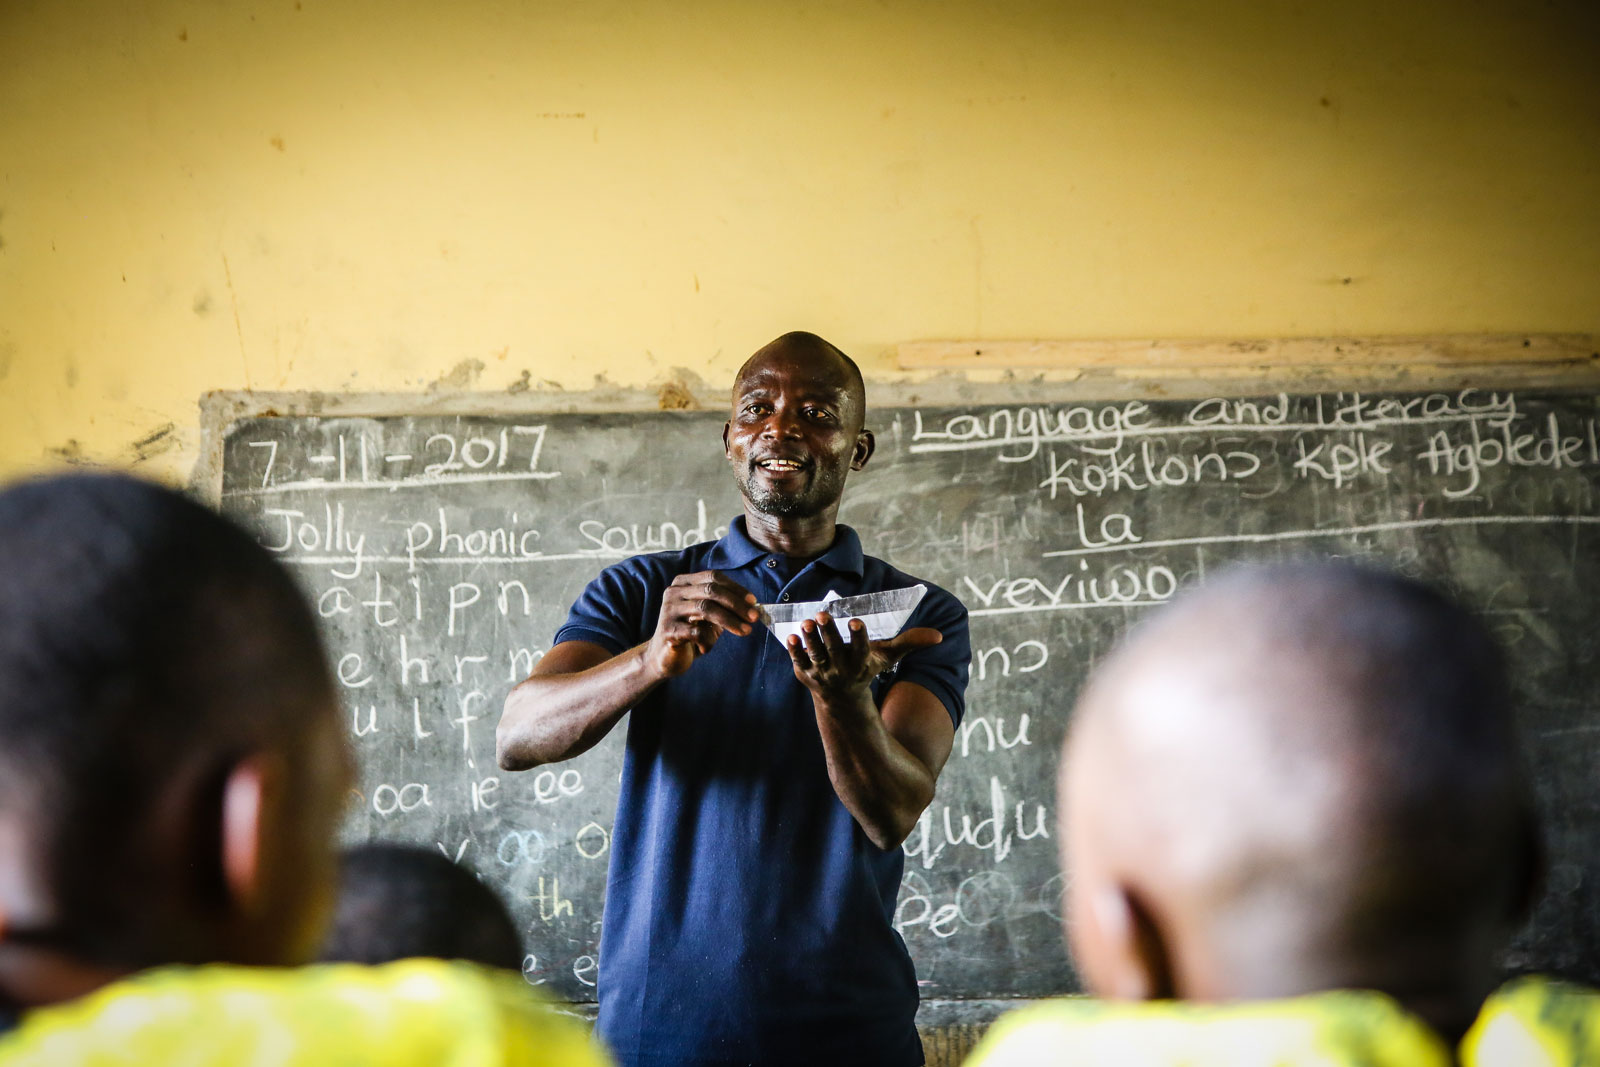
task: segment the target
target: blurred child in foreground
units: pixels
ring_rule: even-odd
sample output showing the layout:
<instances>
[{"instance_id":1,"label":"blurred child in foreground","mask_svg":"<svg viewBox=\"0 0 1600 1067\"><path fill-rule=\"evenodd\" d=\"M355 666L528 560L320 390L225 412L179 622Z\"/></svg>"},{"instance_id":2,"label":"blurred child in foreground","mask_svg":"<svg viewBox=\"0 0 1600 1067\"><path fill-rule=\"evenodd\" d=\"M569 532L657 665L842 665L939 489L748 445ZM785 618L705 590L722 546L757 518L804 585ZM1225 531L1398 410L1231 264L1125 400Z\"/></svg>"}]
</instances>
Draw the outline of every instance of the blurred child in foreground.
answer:
<instances>
[{"instance_id":1,"label":"blurred child in foreground","mask_svg":"<svg viewBox=\"0 0 1600 1067\"><path fill-rule=\"evenodd\" d=\"M539 1003L517 977L461 964L417 960L378 969L347 965L295 969L316 953L333 900L336 864L334 832L352 775L333 685L310 612L284 569L242 531L175 493L120 476L94 475L32 481L0 493L0 1064L375 1065L589 1065L604 1062L579 1027Z\"/></svg>"},{"instance_id":2,"label":"blurred child in foreground","mask_svg":"<svg viewBox=\"0 0 1600 1067\"><path fill-rule=\"evenodd\" d=\"M1497 989L1500 956L1531 902L1541 856L1531 801L1520 767L1501 656L1485 629L1460 608L1416 582L1341 564L1299 564L1237 570L1156 613L1092 674L1075 714L1061 767L1061 838L1069 882L1065 927L1084 983L1097 998L1045 1002L1001 1019L968 1061L974 1067L1067 1064L1333 1064L1510 1067L1600 1062L1600 999L1591 991L1528 977Z\"/></svg>"}]
</instances>

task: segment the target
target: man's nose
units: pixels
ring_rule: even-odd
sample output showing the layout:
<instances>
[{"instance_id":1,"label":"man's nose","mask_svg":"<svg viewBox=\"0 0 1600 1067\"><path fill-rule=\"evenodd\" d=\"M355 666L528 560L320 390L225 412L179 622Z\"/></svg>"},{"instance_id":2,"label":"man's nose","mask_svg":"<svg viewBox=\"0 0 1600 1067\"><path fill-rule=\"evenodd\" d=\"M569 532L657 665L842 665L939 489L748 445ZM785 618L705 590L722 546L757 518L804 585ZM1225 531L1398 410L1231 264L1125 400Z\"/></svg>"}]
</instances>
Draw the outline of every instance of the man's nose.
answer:
<instances>
[{"instance_id":1,"label":"man's nose","mask_svg":"<svg viewBox=\"0 0 1600 1067\"><path fill-rule=\"evenodd\" d=\"M762 436L768 438L791 438L799 436L799 424L798 419L783 409L776 409L766 420L762 429Z\"/></svg>"}]
</instances>

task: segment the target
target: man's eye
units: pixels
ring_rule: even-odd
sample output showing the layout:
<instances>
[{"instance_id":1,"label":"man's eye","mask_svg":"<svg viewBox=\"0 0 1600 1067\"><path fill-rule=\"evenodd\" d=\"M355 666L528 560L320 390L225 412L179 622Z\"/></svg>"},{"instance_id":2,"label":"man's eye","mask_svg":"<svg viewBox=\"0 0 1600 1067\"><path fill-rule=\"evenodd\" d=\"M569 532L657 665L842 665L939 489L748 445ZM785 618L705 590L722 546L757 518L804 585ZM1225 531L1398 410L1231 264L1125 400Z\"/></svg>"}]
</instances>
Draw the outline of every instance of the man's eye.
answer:
<instances>
[{"instance_id":1,"label":"man's eye","mask_svg":"<svg viewBox=\"0 0 1600 1067\"><path fill-rule=\"evenodd\" d=\"M831 421L834 417L833 413L824 409L810 409L808 413L812 418L824 421Z\"/></svg>"}]
</instances>

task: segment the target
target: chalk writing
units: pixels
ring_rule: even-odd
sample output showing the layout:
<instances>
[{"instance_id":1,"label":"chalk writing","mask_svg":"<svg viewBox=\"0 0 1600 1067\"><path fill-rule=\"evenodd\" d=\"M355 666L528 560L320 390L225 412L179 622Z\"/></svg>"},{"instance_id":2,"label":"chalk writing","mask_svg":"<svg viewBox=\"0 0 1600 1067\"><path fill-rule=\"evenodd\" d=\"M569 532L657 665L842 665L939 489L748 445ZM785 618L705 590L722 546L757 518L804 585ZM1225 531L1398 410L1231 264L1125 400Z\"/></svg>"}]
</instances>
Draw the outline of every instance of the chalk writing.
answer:
<instances>
[{"instance_id":1,"label":"chalk writing","mask_svg":"<svg viewBox=\"0 0 1600 1067\"><path fill-rule=\"evenodd\" d=\"M545 441L547 425L502 426L494 436L464 436L451 432L433 432L421 445L422 456L387 450L369 434L336 434L323 442L315 453L308 452L299 459L308 469L300 477L274 481L279 458L278 441L245 441L247 448L265 450L265 460L259 484L224 487L224 497L246 497L312 491L395 489L490 481L538 481L560 477L561 471L541 469L540 460Z\"/></svg>"},{"instance_id":2,"label":"chalk writing","mask_svg":"<svg viewBox=\"0 0 1600 1067\"><path fill-rule=\"evenodd\" d=\"M991 718L983 715L969 715L962 723L958 731L958 751L961 757L971 756L974 736L980 737L979 753L989 754L1031 744L1029 729L1031 722L1029 714L1025 712L1017 717L1014 727L1015 733L1008 739L1005 733L1006 716L1002 715Z\"/></svg>"},{"instance_id":3,"label":"chalk writing","mask_svg":"<svg viewBox=\"0 0 1600 1067\"><path fill-rule=\"evenodd\" d=\"M430 789L426 783L418 783L412 782L397 787L389 784L380 784L373 793L372 804L374 810L380 815L385 817L412 812L421 807L431 807Z\"/></svg>"},{"instance_id":4,"label":"chalk writing","mask_svg":"<svg viewBox=\"0 0 1600 1067\"><path fill-rule=\"evenodd\" d=\"M992 852L995 863L1003 862L1011 853L1015 843L1049 836L1045 805L1020 800L1009 806L1006 791L997 777L991 776L989 780L988 806L979 813L981 817L974 821L972 811L956 813L951 806L937 801L924 811L904 848L907 857L917 859L925 869L931 868L948 847L965 845L977 850Z\"/></svg>"},{"instance_id":5,"label":"chalk writing","mask_svg":"<svg viewBox=\"0 0 1600 1067\"><path fill-rule=\"evenodd\" d=\"M681 525L672 521L649 524L607 525L598 520L583 520L577 525L580 536L598 552L619 555L631 555L657 551L681 549L702 541L719 539L726 531L726 527L713 526L709 522L704 499L696 501L696 516L692 523Z\"/></svg>"},{"instance_id":6,"label":"chalk writing","mask_svg":"<svg viewBox=\"0 0 1600 1067\"><path fill-rule=\"evenodd\" d=\"M1030 674L1043 668L1050 660L1049 648L1045 643L1036 639L1027 639L1017 643L1008 650L1002 646L974 649L972 663L973 679L980 682L987 680L991 673L991 663L995 663L994 672L1001 677L1010 677L1014 666L1018 674Z\"/></svg>"},{"instance_id":7,"label":"chalk writing","mask_svg":"<svg viewBox=\"0 0 1600 1067\"><path fill-rule=\"evenodd\" d=\"M1178 590L1178 580L1174 572L1162 563L1138 566L1118 566L1090 575L1071 571L1057 579L1029 577L974 580L970 575L961 576L961 592L982 606L969 609L972 616L1156 604L1168 599Z\"/></svg>"}]
</instances>

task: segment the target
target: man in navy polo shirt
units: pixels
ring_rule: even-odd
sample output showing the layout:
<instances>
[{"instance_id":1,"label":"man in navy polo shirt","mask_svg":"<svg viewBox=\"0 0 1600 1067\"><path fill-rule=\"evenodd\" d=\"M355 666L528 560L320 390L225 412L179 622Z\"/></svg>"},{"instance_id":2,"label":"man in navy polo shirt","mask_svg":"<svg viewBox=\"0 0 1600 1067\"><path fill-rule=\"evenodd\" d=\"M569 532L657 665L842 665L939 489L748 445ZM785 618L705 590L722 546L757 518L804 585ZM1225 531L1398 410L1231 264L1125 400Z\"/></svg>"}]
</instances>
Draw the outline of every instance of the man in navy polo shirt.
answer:
<instances>
[{"instance_id":1,"label":"man in navy polo shirt","mask_svg":"<svg viewBox=\"0 0 1600 1067\"><path fill-rule=\"evenodd\" d=\"M903 868L901 844L931 799L963 711L970 654L966 610L952 595L932 585L904 630L889 641L869 641L858 620L844 639L824 612L781 646L759 622L756 604L861 594L916 585L918 580L863 552L857 533L835 521L847 473L864 467L874 451L860 372L845 354L815 335L792 332L761 349L740 369L722 439L745 505L722 540L629 559L606 569L586 588L531 677L510 693L497 733L500 766L512 771L570 758L589 749L631 710L607 888L599 980L599 1032L624 1065L784 1065L915 1067L924 1061L914 1024L918 993L911 961L891 922Z\"/></svg>"}]
</instances>

